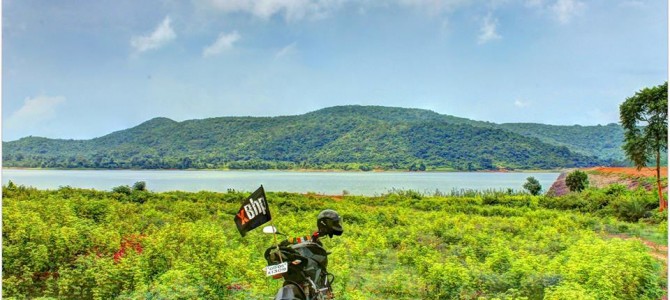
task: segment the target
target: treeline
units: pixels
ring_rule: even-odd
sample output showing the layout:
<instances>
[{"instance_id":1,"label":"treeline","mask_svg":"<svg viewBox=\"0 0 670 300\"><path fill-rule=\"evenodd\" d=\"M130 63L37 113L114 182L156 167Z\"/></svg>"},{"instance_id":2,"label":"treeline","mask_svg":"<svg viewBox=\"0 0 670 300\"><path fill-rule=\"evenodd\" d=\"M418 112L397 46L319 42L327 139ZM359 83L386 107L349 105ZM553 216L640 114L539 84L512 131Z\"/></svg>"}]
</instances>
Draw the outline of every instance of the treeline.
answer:
<instances>
[{"instance_id":1,"label":"treeline","mask_svg":"<svg viewBox=\"0 0 670 300\"><path fill-rule=\"evenodd\" d=\"M424 110L378 107L344 106L326 109L303 115L271 118L233 117L176 122L165 118L153 119L136 127L89 140L78 141L58 140L30 137L10 142L3 142L3 165L9 167L54 168L92 168L115 169L119 168L162 169L303 169L384 170L448 170L543 169L617 164L617 161L574 152L564 145L559 146L503 129L494 124L441 115Z\"/></svg>"},{"instance_id":2,"label":"treeline","mask_svg":"<svg viewBox=\"0 0 670 300\"><path fill-rule=\"evenodd\" d=\"M358 171L391 170L427 171L428 169L423 161L419 161L409 164L387 163L376 164L354 163L283 162L255 160L226 162L223 158L212 158L208 159L200 157L186 157L181 159L177 158L138 157L127 160L118 161L111 157L100 155L100 159L91 160L81 157L59 157L39 156L14 158L12 154L5 154L3 161L4 167L41 168L93 169L220 169L243 170L296 170L305 169ZM455 170L465 170L470 171L477 170L472 163L456 166Z\"/></svg>"},{"instance_id":3,"label":"treeline","mask_svg":"<svg viewBox=\"0 0 670 300\"><path fill-rule=\"evenodd\" d=\"M326 208L336 209L343 217L344 235L322 241L330 252L328 271L336 276L334 291L339 299L661 299L666 282L661 265L640 241L612 238L613 233L633 235L655 233L667 242L667 215L655 213L653 194L641 190L629 192L619 186L604 190L588 190L585 198L576 193L565 197L533 196L508 192L465 193L461 196L425 195L411 191L394 191L379 197L346 196L345 201L326 196L268 192L267 196L276 227L292 236L303 235L315 229L317 213ZM272 297L282 283L264 276L263 250L272 245L272 238L256 230L241 238L232 220L247 192L151 193L142 182L129 186L121 186L107 192L66 187L48 191L10 184L3 187L2 298L31 299L258 299ZM645 212L631 220L623 212L636 201L643 203Z\"/></svg>"}]
</instances>

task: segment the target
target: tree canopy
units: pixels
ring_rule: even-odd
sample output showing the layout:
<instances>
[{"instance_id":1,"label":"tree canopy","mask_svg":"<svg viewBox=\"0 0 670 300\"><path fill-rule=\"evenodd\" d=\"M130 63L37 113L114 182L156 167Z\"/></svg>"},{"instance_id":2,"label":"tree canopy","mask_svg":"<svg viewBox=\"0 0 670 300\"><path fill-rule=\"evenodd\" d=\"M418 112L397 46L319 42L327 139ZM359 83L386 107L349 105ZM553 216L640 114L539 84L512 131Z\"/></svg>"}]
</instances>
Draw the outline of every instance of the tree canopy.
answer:
<instances>
[{"instance_id":1,"label":"tree canopy","mask_svg":"<svg viewBox=\"0 0 670 300\"><path fill-rule=\"evenodd\" d=\"M660 179L661 152L667 151L668 127L667 121L668 115L668 106L667 81L664 84L649 88L645 88L639 91L633 96L628 98L620 105L620 117L622 125L624 129L624 143L623 148L627 156L634 164L639 169L648 165L649 162L655 158L656 163L658 192L661 210L665 209L667 205L664 200Z\"/></svg>"},{"instance_id":2,"label":"tree canopy","mask_svg":"<svg viewBox=\"0 0 670 300\"><path fill-rule=\"evenodd\" d=\"M566 184L571 192L572 191L580 192L585 189L589 185L588 176L585 172L579 170L575 170L567 175L566 180Z\"/></svg>"},{"instance_id":3,"label":"tree canopy","mask_svg":"<svg viewBox=\"0 0 670 300\"><path fill-rule=\"evenodd\" d=\"M523 188L527 190L531 195L538 195L542 189L542 187L538 180L534 177L533 178L532 176L527 178L527 182L523 185Z\"/></svg>"}]
</instances>

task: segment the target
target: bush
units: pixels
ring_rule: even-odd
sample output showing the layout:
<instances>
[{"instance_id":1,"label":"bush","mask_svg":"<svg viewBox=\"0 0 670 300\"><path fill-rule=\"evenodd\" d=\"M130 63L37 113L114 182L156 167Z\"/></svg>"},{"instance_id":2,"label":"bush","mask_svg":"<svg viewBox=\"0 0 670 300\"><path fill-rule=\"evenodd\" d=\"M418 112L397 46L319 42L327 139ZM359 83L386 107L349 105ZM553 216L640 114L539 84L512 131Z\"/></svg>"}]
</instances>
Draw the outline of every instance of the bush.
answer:
<instances>
[{"instance_id":1,"label":"bush","mask_svg":"<svg viewBox=\"0 0 670 300\"><path fill-rule=\"evenodd\" d=\"M545 295L544 299L549 300L573 299L590 300L595 300L596 298L590 294L586 289L580 285L575 283L566 283L550 289Z\"/></svg>"},{"instance_id":2,"label":"bush","mask_svg":"<svg viewBox=\"0 0 670 300\"><path fill-rule=\"evenodd\" d=\"M425 277L427 283L433 295L440 299L458 299L460 294L465 291L470 280L467 269L458 264L449 261L441 264L434 264L430 266Z\"/></svg>"},{"instance_id":3,"label":"bush","mask_svg":"<svg viewBox=\"0 0 670 300\"><path fill-rule=\"evenodd\" d=\"M572 290L581 294L587 292L596 299L659 299L664 292L659 285L659 274L661 267L659 263L647 253L647 248L639 242L614 239L607 241L590 238L586 238L578 241L558 257L554 262L563 275L563 280L557 289L547 295L546 299L573 299L568 292ZM572 285L573 287L560 288L567 285ZM583 290L578 288L583 286Z\"/></svg>"},{"instance_id":4,"label":"bush","mask_svg":"<svg viewBox=\"0 0 670 300\"><path fill-rule=\"evenodd\" d=\"M570 190L571 191L581 192L583 190L587 187L589 183L587 174L584 172L579 170L575 170L567 175L566 180L566 184Z\"/></svg>"},{"instance_id":5,"label":"bush","mask_svg":"<svg viewBox=\"0 0 670 300\"><path fill-rule=\"evenodd\" d=\"M345 235L331 239L320 239L330 253L328 271L336 276L334 291L340 300L371 299L509 299L659 299L663 286L660 266L641 242L603 237L596 231L633 230L668 237L661 225L631 224L592 214L537 208L537 201L552 200L543 205L564 205L589 210L594 199L609 199L608 208L618 199L602 190L589 189L580 194L570 193L565 199L489 192L460 197L419 195L416 191L405 191L377 197L349 196L343 201L313 194L305 195L283 192L267 193L276 226L291 237L312 233L316 216L323 208L333 208L341 214ZM15 190L3 189L3 273L2 294L4 298L29 299L52 297L67 299L259 299L273 296L283 282L267 279L260 270L267 264L262 256L266 248L274 244L273 238L256 230L242 239L232 219L249 193L231 191L225 194L213 192L167 192L131 191L130 195L64 187L56 191L44 191L17 186ZM654 200L653 193L642 191L626 192L620 197L646 196ZM666 225L667 213L654 213L649 219Z\"/></svg>"},{"instance_id":6,"label":"bush","mask_svg":"<svg viewBox=\"0 0 670 300\"><path fill-rule=\"evenodd\" d=\"M133 190L138 191L145 191L146 189L146 182L144 181L137 181L139 182L135 182L133 186Z\"/></svg>"},{"instance_id":7,"label":"bush","mask_svg":"<svg viewBox=\"0 0 670 300\"><path fill-rule=\"evenodd\" d=\"M581 196L576 194L567 194L560 197L544 197L540 198L540 206L547 208L553 209L568 210L578 210L584 212L588 212L589 210L590 204L588 200Z\"/></svg>"},{"instance_id":8,"label":"bush","mask_svg":"<svg viewBox=\"0 0 670 300\"><path fill-rule=\"evenodd\" d=\"M130 187L126 185L123 185L115 187L112 190L112 192L126 195L130 195L131 193L132 192Z\"/></svg>"},{"instance_id":9,"label":"bush","mask_svg":"<svg viewBox=\"0 0 670 300\"><path fill-rule=\"evenodd\" d=\"M373 168L367 165L362 165L358 167L360 168L359 169L362 171L371 171Z\"/></svg>"},{"instance_id":10,"label":"bush","mask_svg":"<svg viewBox=\"0 0 670 300\"><path fill-rule=\"evenodd\" d=\"M654 224L660 224L664 222L668 223L667 222L668 218L668 210L664 210L660 212L656 210L652 210L651 212L651 216L643 221Z\"/></svg>"},{"instance_id":11,"label":"bush","mask_svg":"<svg viewBox=\"0 0 670 300\"><path fill-rule=\"evenodd\" d=\"M617 184L612 184L606 187L605 190L605 194L613 196L618 196L627 193L628 190L626 186L621 184L615 183Z\"/></svg>"},{"instance_id":12,"label":"bush","mask_svg":"<svg viewBox=\"0 0 670 300\"><path fill-rule=\"evenodd\" d=\"M531 176L527 178L527 182L523 185L523 188L527 190L531 195L538 195L542 189L542 187L537 179Z\"/></svg>"},{"instance_id":13,"label":"bush","mask_svg":"<svg viewBox=\"0 0 670 300\"><path fill-rule=\"evenodd\" d=\"M633 222L637 222L639 219L652 216L651 210L658 207L658 203L653 197L649 197L640 192L628 195L623 195L617 198L611 205L616 217L624 221Z\"/></svg>"}]
</instances>

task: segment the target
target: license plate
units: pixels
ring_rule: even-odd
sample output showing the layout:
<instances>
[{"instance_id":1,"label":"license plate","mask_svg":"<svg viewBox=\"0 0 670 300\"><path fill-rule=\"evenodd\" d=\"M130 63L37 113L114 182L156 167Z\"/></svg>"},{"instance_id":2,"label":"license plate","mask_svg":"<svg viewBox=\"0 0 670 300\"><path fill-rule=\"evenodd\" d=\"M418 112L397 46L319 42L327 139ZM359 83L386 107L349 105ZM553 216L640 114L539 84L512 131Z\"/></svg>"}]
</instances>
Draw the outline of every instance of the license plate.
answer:
<instances>
[{"instance_id":1,"label":"license plate","mask_svg":"<svg viewBox=\"0 0 670 300\"><path fill-rule=\"evenodd\" d=\"M268 276L270 276L278 274L286 273L288 270L288 262L285 262L280 264L268 266L265 268L267 277Z\"/></svg>"}]
</instances>

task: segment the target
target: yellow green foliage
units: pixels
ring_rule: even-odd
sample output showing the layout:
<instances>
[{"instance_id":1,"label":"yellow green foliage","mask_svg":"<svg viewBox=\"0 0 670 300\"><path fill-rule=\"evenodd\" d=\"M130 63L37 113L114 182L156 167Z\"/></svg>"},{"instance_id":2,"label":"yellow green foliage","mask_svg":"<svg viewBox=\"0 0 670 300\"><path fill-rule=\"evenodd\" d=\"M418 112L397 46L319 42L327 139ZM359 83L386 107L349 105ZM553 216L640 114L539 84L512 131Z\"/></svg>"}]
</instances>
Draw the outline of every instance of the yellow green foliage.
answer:
<instances>
[{"instance_id":1,"label":"yellow green foliage","mask_svg":"<svg viewBox=\"0 0 670 300\"><path fill-rule=\"evenodd\" d=\"M290 236L309 235L316 227L316 216L324 208L336 209L343 216L344 236L322 239L327 250L331 251L328 270L336 276L334 288L337 299L657 299L663 294L658 264L639 241L604 238L599 229L612 225L612 219L584 213L543 208L539 197L527 195L476 195L457 197L432 197L410 193L395 193L379 197L348 196L343 199L286 193L267 193L275 225ZM273 243L272 237L256 229L242 239L232 220L247 193L179 192L157 193L135 190L129 194L67 188L49 191L14 186L3 188L3 297L80 299L267 299L274 296L282 282L264 276L263 251Z\"/></svg>"}]
</instances>

